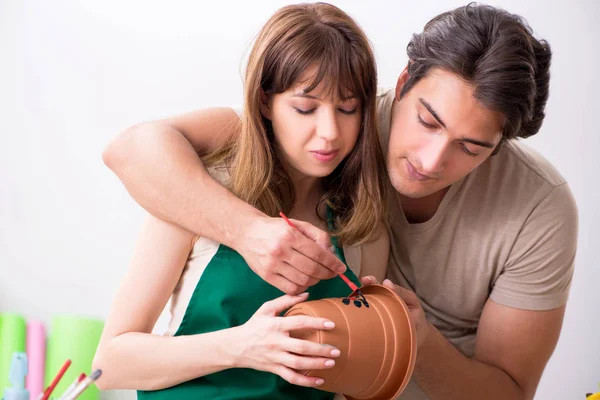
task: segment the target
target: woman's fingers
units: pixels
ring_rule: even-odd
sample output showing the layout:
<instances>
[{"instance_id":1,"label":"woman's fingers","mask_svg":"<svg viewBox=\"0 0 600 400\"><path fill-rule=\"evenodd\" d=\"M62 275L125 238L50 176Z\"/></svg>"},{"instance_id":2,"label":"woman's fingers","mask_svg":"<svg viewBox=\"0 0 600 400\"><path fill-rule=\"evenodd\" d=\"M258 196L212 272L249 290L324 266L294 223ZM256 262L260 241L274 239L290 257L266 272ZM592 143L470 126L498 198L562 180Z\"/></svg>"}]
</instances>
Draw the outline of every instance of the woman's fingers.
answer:
<instances>
[{"instance_id":1,"label":"woman's fingers","mask_svg":"<svg viewBox=\"0 0 600 400\"><path fill-rule=\"evenodd\" d=\"M266 302L258 309L254 315L271 316L278 315L296 304L306 300L308 297L308 293L302 293L298 295L284 295L273 300Z\"/></svg>"},{"instance_id":2,"label":"woman's fingers","mask_svg":"<svg viewBox=\"0 0 600 400\"><path fill-rule=\"evenodd\" d=\"M283 352L280 353L278 358L277 363L281 364L289 368L300 371L305 370L321 369L325 369L332 368L335 364L335 360L330 358L314 357L306 357L297 355L292 353Z\"/></svg>"},{"instance_id":3,"label":"woman's fingers","mask_svg":"<svg viewBox=\"0 0 600 400\"><path fill-rule=\"evenodd\" d=\"M279 323L278 327L285 332L289 332L294 330L305 329L330 330L334 328L335 324L331 321L327 319L302 315L296 316L290 316L281 318L278 322Z\"/></svg>"},{"instance_id":4,"label":"woman's fingers","mask_svg":"<svg viewBox=\"0 0 600 400\"><path fill-rule=\"evenodd\" d=\"M292 369L283 365L277 365L271 372L276 374L288 382L292 384L300 386L313 387L317 387L323 384L324 380L320 378L314 377L310 377L303 375Z\"/></svg>"},{"instance_id":5,"label":"woman's fingers","mask_svg":"<svg viewBox=\"0 0 600 400\"><path fill-rule=\"evenodd\" d=\"M282 343L282 350L304 356L308 356L328 358L335 358L340 356L340 350L330 345L317 343L306 340L291 338L289 338Z\"/></svg>"}]
</instances>

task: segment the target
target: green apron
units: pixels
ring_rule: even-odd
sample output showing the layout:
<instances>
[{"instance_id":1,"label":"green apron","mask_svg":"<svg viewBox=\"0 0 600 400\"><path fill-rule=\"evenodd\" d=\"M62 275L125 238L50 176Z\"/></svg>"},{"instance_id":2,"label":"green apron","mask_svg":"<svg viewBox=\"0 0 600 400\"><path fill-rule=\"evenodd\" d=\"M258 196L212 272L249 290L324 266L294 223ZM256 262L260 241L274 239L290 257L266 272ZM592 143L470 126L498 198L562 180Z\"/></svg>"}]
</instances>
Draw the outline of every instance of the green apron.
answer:
<instances>
[{"instance_id":1,"label":"green apron","mask_svg":"<svg viewBox=\"0 0 600 400\"><path fill-rule=\"evenodd\" d=\"M195 289L187 308L181 324L174 336L199 334L216 331L241 325L248 321L262 304L285 294L267 283L252 270L238 253L224 245L220 245L216 254L208 264ZM271 373L245 368L232 368L188 381L172 387L155 391L138 391L138 399L149 400L182 399L310 399L318 400L333 399L334 394L316 389L293 385L276 375ZM310 300L332 297L347 297L352 291L341 278L335 277L320 282L308 289ZM347 265L343 252L334 237L333 243L339 258ZM348 267L345 275L360 287L359 280ZM332 225L330 212L328 212L330 230Z\"/></svg>"}]
</instances>

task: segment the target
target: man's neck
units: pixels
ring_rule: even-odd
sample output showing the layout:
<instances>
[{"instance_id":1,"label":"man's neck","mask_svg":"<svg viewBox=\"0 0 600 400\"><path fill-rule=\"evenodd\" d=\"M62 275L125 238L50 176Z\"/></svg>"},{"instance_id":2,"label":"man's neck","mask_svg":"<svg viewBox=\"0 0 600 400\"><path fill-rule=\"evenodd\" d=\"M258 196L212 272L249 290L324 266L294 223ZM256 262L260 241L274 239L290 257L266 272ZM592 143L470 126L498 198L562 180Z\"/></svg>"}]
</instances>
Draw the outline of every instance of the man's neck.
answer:
<instances>
[{"instance_id":1,"label":"man's neck","mask_svg":"<svg viewBox=\"0 0 600 400\"><path fill-rule=\"evenodd\" d=\"M410 198L399 194L402 207L405 217L410 224L421 223L428 221L434 216L440 205L449 188L447 187L439 191L421 198Z\"/></svg>"}]
</instances>

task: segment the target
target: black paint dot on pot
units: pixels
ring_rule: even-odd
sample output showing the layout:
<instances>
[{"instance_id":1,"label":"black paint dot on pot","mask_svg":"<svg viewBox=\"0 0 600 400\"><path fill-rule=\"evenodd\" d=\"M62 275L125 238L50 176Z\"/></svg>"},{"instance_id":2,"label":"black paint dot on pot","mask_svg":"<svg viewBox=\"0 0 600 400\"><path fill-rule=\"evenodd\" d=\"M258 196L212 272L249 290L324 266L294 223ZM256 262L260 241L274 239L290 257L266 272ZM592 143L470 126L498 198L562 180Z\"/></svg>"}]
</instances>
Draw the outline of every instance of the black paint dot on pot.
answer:
<instances>
[{"instance_id":1,"label":"black paint dot on pot","mask_svg":"<svg viewBox=\"0 0 600 400\"><path fill-rule=\"evenodd\" d=\"M350 304L350 299L344 298L343 300L342 298L342 303L346 305Z\"/></svg>"}]
</instances>

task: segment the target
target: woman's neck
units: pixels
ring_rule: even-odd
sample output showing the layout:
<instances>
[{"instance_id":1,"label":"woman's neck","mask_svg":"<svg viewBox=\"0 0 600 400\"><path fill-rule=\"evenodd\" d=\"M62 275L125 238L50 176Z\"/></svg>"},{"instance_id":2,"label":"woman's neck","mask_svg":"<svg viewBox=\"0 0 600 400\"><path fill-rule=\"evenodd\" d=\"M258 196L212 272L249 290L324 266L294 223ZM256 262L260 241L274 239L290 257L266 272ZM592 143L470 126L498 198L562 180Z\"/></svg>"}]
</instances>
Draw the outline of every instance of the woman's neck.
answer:
<instances>
[{"instance_id":1,"label":"woman's neck","mask_svg":"<svg viewBox=\"0 0 600 400\"><path fill-rule=\"evenodd\" d=\"M292 214L303 215L301 216L315 215L315 210L320 200L322 194L321 185L321 179L319 178L303 176L301 177L296 177L290 176L295 192L295 203L292 210Z\"/></svg>"},{"instance_id":2,"label":"woman's neck","mask_svg":"<svg viewBox=\"0 0 600 400\"><path fill-rule=\"evenodd\" d=\"M291 211L290 215L292 218L308 222L321 228L322 222L315 213L316 208L322 196L321 178L307 176L296 171L288 171L295 193L295 203ZM325 210L319 210L320 212Z\"/></svg>"},{"instance_id":3,"label":"woman's neck","mask_svg":"<svg viewBox=\"0 0 600 400\"><path fill-rule=\"evenodd\" d=\"M290 165L281 154L279 154L280 160L283 167L287 173L293 185L295 193L295 202L289 216L296 219L308 222L323 229L322 222L315 213L316 208L322 195L322 177L307 176ZM325 210L319 210L320 215L323 216Z\"/></svg>"}]
</instances>

